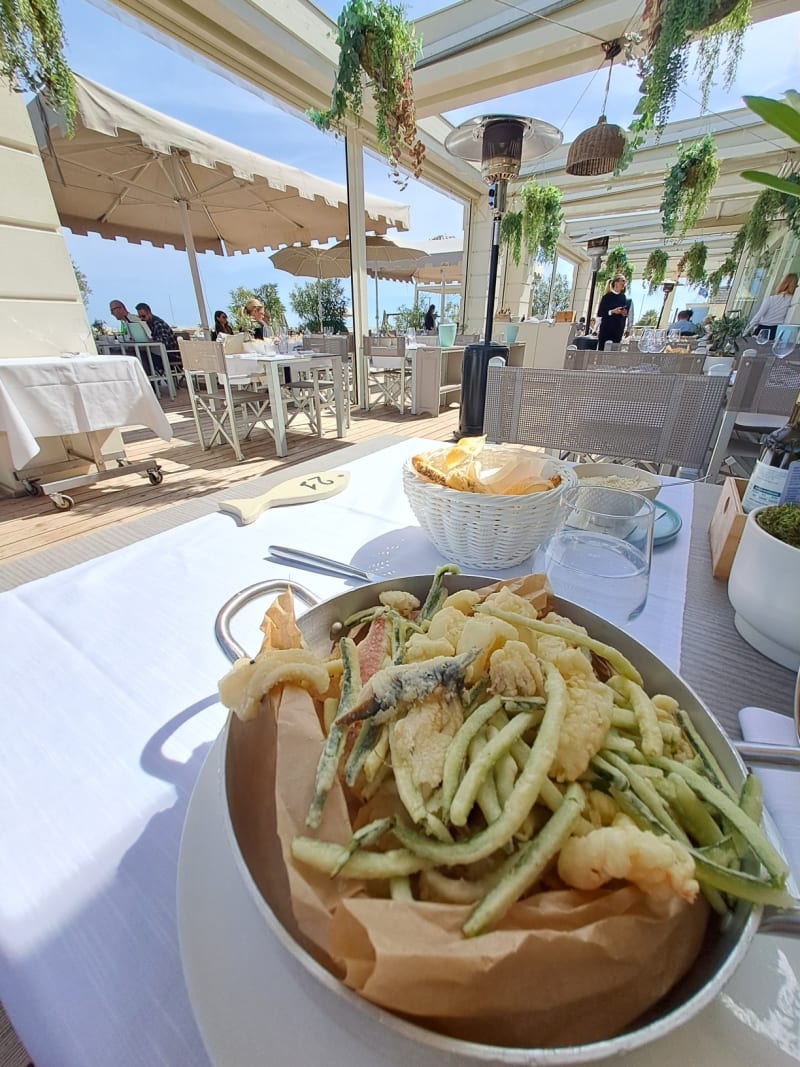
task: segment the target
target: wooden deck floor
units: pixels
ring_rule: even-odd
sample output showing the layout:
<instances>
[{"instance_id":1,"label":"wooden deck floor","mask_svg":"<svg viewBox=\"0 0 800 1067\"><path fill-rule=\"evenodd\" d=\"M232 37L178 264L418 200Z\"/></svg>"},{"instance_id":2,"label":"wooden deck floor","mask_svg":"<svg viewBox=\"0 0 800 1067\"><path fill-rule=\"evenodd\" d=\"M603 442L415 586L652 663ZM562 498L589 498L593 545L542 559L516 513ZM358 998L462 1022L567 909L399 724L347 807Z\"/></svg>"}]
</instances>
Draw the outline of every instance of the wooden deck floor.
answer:
<instances>
[{"instance_id":1,"label":"wooden deck floor","mask_svg":"<svg viewBox=\"0 0 800 1067\"><path fill-rule=\"evenodd\" d=\"M289 455L282 460L276 456L273 441L266 431L257 430L243 446L245 461L238 464L229 445L217 445L204 453L198 443L185 386L173 401L166 400L162 403L173 429L173 440L166 444L144 428L123 431L128 459L133 462L155 456L164 471L164 482L154 488L142 473L124 474L107 481L70 490L76 506L70 511L57 511L48 497L19 497L0 501L0 562L11 560L137 517L190 498L205 495L284 467L289 474L293 465L335 452L345 446L387 434L449 440L458 424L458 408L443 411L438 418L401 415L394 408L373 408L368 414L353 409L348 437L337 440L333 420L326 420L326 434L321 440L306 430L292 426L288 433Z\"/></svg>"}]
</instances>

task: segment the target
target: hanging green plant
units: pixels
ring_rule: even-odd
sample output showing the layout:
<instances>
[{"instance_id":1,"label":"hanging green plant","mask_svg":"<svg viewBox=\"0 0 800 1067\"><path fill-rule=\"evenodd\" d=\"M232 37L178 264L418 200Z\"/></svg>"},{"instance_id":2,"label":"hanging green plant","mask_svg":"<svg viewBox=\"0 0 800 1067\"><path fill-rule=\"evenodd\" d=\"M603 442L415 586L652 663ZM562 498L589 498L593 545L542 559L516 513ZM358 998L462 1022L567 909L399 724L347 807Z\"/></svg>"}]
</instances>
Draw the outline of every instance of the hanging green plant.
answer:
<instances>
[{"instance_id":1,"label":"hanging green plant","mask_svg":"<svg viewBox=\"0 0 800 1067\"><path fill-rule=\"evenodd\" d=\"M344 132L346 113L361 117L363 104L363 75L368 76L376 111L377 140L388 161L393 180L403 188L408 183L399 168L402 157L407 154L414 177L420 177L425 149L417 135L413 89L413 68L421 49L413 25L405 20L403 8L386 0L347 0L337 20L337 43L339 47L339 61L333 89L331 107L324 111L309 108L308 115L319 129Z\"/></svg>"},{"instance_id":2,"label":"hanging green plant","mask_svg":"<svg viewBox=\"0 0 800 1067\"><path fill-rule=\"evenodd\" d=\"M550 261L555 254L560 233L563 216L561 208L561 191L551 184L541 186L530 179L520 190L523 237L526 250L529 256L535 256L540 248L545 261Z\"/></svg>"},{"instance_id":3,"label":"hanging green plant","mask_svg":"<svg viewBox=\"0 0 800 1067\"><path fill-rule=\"evenodd\" d=\"M663 249L655 249L648 256L642 275L643 281L648 283L648 292L652 294L665 279L668 262L668 253Z\"/></svg>"},{"instance_id":4,"label":"hanging green plant","mask_svg":"<svg viewBox=\"0 0 800 1067\"><path fill-rule=\"evenodd\" d=\"M618 245L607 254L605 265L597 272L597 282L604 284L619 273L624 276L629 285L633 278L634 269L628 260L624 246Z\"/></svg>"},{"instance_id":5,"label":"hanging green plant","mask_svg":"<svg viewBox=\"0 0 800 1067\"><path fill-rule=\"evenodd\" d=\"M727 89L733 82L742 49L744 34L750 23L751 0L647 0L644 15L649 27L646 55L639 61L639 71L642 81L635 119L631 126L635 142L640 143L647 131L664 127L674 106L679 88L688 73L691 42L695 38L700 37L697 65L702 97L702 110L706 109L710 88L724 67L724 84Z\"/></svg>"},{"instance_id":6,"label":"hanging green plant","mask_svg":"<svg viewBox=\"0 0 800 1067\"><path fill-rule=\"evenodd\" d=\"M788 136L800 147L800 93L792 90L785 93L783 101L760 97L748 96L743 97L745 104L769 125ZM800 174L790 174L786 179L763 172L750 170L741 173L742 177L786 194L796 201L800 195ZM792 209L797 210L796 202Z\"/></svg>"},{"instance_id":7,"label":"hanging green plant","mask_svg":"<svg viewBox=\"0 0 800 1067\"><path fill-rule=\"evenodd\" d=\"M682 237L702 216L719 173L719 165L716 148L712 136L708 134L700 140L686 147L679 146L677 160L667 172L661 206L662 228L665 235L672 236L677 232Z\"/></svg>"},{"instance_id":8,"label":"hanging green plant","mask_svg":"<svg viewBox=\"0 0 800 1067\"><path fill-rule=\"evenodd\" d=\"M694 242L684 254L684 269L687 280L691 285L698 286L705 285L707 281L706 264L708 250L705 242Z\"/></svg>"},{"instance_id":9,"label":"hanging green plant","mask_svg":"<svg viewBox=\"0 0 800 1067\"><path fill-rule=\"evenodd\" d=\"M500 235L501 246L506 246L515 265L519 266L521 260L522 238L522 211L512 211L505 214L501 220Z\"/></svg>"},{"instance_id":10,"label":"hanging green plant","mask_svg":"<svg viewBox=\"0 0 800 1067\"><path fill-rule=\"evenodd\" d=\"M31 92L41 92L52 106L63 114L68 134L73 134L77 107L74 78L64 56L64 30L56 0L2 0L0 23L0 77Z\"/></svg>"}]
</instances>

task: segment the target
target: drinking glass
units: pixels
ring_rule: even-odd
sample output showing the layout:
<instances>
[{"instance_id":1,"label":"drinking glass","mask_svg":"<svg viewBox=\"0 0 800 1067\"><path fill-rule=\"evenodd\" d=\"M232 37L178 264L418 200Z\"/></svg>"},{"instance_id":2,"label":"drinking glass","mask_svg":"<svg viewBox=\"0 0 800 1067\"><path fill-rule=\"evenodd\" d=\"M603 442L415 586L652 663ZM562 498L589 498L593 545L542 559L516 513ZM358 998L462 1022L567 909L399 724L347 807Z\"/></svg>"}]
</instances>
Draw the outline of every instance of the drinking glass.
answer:
<instances>
[{"instance_id":1,"label":"drinking glass","mask_svg":"<svg viewBox=\"0 0 800 1067\"><path fill-rule=\"evenodd\" d=\"M673 346L680 343L682 336L680 330L669 330L667 336L667 340L670 345Z\"/></svg>"},{"instance_id":2,"label":"drinking glass","mask_svg":"<svg viewBox=\"0 0 800 1067\"><path fill-rule=\"evenodd\" d=\"M653 332L653 328L644 328L639 341L639 349L641 353L648 353L652 351L650 346Z\"/></svg>"},{"instance_id":3,"label":"drinking glass","mask_svg":"<svg viewBox=\"0 0 800 1067\"><path fill-rule=\"evenodd\" d=\"M756 336L756 343L760 346L762 346L769 342L770 338L770 330L767 328L762 328Z\"/></svg>"},{"instance_id":4,"label":"drinking glass","mask_svg":"<svg viewBox=\"0 0 800 1067\"><path fill-rule=\"evenodd\" d=\"M651 334L649 352L658 354L663 352L666 345L666 331L662 329L654 329Z\"/></svg>"},{"instance_id":5,"label":"drinking glass","mask_svg":"<svg viewBox=\"0 0 800 1067\"><path fill-rule=\"evenodd\" d=\"M647 600L652 550L655 508L652 501L637 493L595 486L579 486L565 490L561 498L558 526L541 550L541 562L555 594L579 604L611 621L622 622L638 617Z\"/></svg>"},{"instance_id":6,"label":"drinking glass","mask_svg":"<svg viewBox=\"0 0 800 1067\"><path fill-rule=\"evenodd\" d=\"M795 349L795 337L794 335L795 327L779 327L772 345L772 352L778 358L783 358L789 355Z\"/></svg>"}]
</instances>

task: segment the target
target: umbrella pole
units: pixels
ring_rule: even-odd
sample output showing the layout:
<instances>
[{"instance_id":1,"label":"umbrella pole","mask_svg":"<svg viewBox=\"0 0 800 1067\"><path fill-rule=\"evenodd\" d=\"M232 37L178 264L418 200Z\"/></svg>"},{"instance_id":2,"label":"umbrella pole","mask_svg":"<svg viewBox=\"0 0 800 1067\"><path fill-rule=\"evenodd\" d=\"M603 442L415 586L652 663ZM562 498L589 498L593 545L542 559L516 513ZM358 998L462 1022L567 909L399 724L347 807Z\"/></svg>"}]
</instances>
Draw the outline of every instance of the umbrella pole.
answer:
<instances>
[{"instance_id":1,"label":"umbrella pole","mask_svg":"<svg viewBox=\"0 0 800 1067\"><path fill-rule=\"evenodd\" d=\"M179 208L185 243L202 327L208 336L209 327L204 295L197 261L197 257L190 222L187 202L180 194L180 176L178 159L173 151L171 157L176 198Z\"/></svg>"},{"instance_id":2,"label":"umbrella pole","mask_svg":"<svg viewBox=\"0 0 800 1067\"><path fill-rule=\"evenodd\" d=\"M376 268L375 277L376 301L376 335L380 334L379 305L379 272Z\"/></svg>"},{"instance_id":3,"label":"umbrella pole","mask_svg":"<svg viewBox=\"0 0 800 1067\"><path fill-rule=\"evenodd\" d=\"M324 335L323 312L322 310L321 269L319 258L317 261L318 275L317 296L319 324L319 332Z\"/></svg>"}]
</instances>

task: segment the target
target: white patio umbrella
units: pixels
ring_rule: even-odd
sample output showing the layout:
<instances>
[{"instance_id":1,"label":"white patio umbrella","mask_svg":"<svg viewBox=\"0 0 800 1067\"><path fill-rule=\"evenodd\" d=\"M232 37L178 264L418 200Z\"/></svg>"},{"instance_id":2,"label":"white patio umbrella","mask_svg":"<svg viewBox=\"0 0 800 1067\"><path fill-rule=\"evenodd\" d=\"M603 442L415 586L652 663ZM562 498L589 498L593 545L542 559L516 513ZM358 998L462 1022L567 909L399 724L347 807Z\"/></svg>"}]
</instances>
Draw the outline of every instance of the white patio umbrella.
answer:
<instances>
[{"instance_id":1,"label":"white patio umbrella","mask_svg":"<svg viewBox=\"0 0 800 1067\"><path fill-rule=\"evenodd\" d=\"M230 254L313 241L324 243L348 234L347 188L226 142L76 75L78 114L74 138L65 136L63 118L36 96L28 108L61 224L76 234L97 233L106 238L123 237L134 243L148 242L160 248L168 245L187 251L202 323L207 328L207 316L195 251ZM408 229L409 207L374 196L365 196L364 230L384 233L390 228Z\"/></svg>"},{"instance_id":2,"label":"white patio umbrella","mask_svg":"<svg viewBox=\"0 0 800 1067\"><path fill-rule=\"evenodd\" d=\"M318 283L317 294L320 329L323 330L323 320L320 282L324 279L343 278L350 275L350 262L337 260L328 256L330 249L316 246L288 246L269 256L273 264L278 269L299 277L316 277Z\"/></svg>"},{"instance_id":3,"label":"white patio umbrella","mask_svg":"<svg viewBox=\"0 0 800 1067\"><path fill-rule=\"evenodd\" d=\"M408 265L425 257L425 251L417 248L401 246L380 236L367 236L366 241L366 260L368 273L375 277L376 299L376 328L380 329L379 300L379 277L390 277L392 265ZM346 275L350 275L350 241L346 238L328 249L325 259L335 263L345 263L347 267ZM410 278L394 278L394 280L413 280Z\"/></svg>"}]
</instances>

